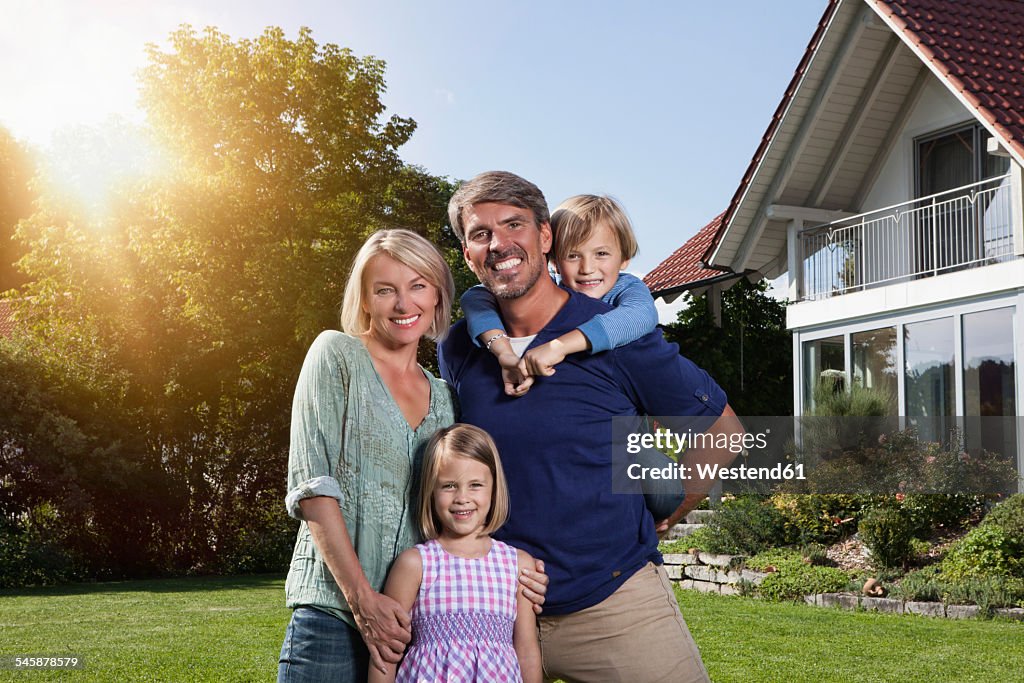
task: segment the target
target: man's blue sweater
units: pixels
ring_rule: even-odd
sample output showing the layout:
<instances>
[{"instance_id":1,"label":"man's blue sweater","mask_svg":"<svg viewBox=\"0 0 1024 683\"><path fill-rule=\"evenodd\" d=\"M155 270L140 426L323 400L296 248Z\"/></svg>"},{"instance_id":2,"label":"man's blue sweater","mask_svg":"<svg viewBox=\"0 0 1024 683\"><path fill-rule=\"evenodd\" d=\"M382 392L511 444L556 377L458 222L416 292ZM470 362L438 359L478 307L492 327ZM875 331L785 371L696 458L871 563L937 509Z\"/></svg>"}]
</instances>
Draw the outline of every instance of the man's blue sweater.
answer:
<instances>
[{"instance_id":1,"label":"man's blue sweater","mask_svg":"<svg viewBox=\"0 0 1024 683\"><path fill-rule=\"evenodd\" d=\"M462 420L487 430L497 443L508 482L511 502L509 521L495 536L545 561L550 583L544 610L549 616L576 612L601 602L648 561L661 562L652 518L641 496L612 493L612 418L618 416L718 416L724 408L727 397L709 375L678 353L678 347L665 341L659 329L626 346L595 354L571 354L551 377L539 377L525 397L513 398L505 396L495 356L474 345L460 320L439 347L440 374L458 390ZM548 342L610 309L608 304L571 291L568 301L531 343L531 347Z\"/></svg>"}]
</instances>

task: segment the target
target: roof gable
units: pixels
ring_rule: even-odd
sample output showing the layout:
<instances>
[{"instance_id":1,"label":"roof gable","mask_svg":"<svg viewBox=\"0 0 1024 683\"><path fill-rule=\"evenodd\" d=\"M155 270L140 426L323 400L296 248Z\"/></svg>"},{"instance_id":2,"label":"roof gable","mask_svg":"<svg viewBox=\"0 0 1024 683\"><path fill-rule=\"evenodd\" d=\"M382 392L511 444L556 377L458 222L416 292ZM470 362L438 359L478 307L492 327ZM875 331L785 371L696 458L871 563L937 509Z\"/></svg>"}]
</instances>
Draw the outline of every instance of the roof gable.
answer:
<instances>
[{"instance_id":1,"label":"roof gable","mask_svg":"<svg viewBox=\"0 0 1024 683\"><path fill-rule=\"evenodd\" d=\"M785 223L777 217L770 222L767 209L774 204L858 213L867 183L891 142L883 130L894 130L901 115L893 105L897 96L910 103L923 82L920 74L930 72L1006 147L1019 163L1024 163L1024 95L1022 91L1024 58L1024 3L1017 0L975 0L969 3L940 0L831 0L733 197L704 260L708 265L736 270L759 270L772 278L785 269ZM864 151L875 149L874 159Z\"/></svg>"}]
</instances>

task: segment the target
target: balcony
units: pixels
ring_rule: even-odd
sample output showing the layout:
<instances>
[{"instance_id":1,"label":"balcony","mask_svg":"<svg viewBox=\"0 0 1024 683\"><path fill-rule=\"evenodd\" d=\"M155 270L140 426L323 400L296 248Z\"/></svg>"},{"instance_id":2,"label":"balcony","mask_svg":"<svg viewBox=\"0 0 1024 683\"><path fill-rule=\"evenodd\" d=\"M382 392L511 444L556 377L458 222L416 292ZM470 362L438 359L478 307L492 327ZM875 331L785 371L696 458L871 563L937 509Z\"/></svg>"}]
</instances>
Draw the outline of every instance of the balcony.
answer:
<instances>
[{"instance_id":1,"label":"balcony","mask_svg":"<svg viewBox=\"0 0 1024 683\"><path fill-rule=\"evenodd\" d=\"M1014 246L1014 224L1011 173L977 183L807 229L799 232L800 284L800 301L819 300L848 293L1000 262L1016 258Z\"/></svg>"}]
</instances>

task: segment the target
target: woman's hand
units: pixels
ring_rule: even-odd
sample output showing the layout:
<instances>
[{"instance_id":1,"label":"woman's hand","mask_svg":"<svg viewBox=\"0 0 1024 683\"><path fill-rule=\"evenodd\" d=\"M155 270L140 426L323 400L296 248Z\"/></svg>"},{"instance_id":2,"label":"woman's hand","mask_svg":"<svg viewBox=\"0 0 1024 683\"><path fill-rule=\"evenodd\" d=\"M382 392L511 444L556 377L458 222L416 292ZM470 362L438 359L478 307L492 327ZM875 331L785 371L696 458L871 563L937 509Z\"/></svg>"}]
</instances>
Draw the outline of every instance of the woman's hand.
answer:
<instances>
[{"instance_id":1,"label":"woman's hand","mask_svg":"<svg viewBox=\"0 0 1024 683\"><path fill-rule=\"evenodd\" d=\"M547 588L549 582L549 578L544 569L544 565L543 561L538 559L535 564L535 570L525 569L520 569L519 581L523 588L522 594L533 604L533 610L538 615L542 613L542 607L545 601Z\"/></svg>"},{"instance_id":2,"label":"woman's hand","mask_svg":"<svg viewBox=\"0 0 1024 683\"><path fill-rule=\"evenodd\" d=\"M368 589L360 594L354 604L350 604L357 627L369 651L373 666L383 672L387 670L385 663L396 664L400 662L406 646L411 641L411 618L398 602L390 597Z\"/></svg>"}]
</instances>

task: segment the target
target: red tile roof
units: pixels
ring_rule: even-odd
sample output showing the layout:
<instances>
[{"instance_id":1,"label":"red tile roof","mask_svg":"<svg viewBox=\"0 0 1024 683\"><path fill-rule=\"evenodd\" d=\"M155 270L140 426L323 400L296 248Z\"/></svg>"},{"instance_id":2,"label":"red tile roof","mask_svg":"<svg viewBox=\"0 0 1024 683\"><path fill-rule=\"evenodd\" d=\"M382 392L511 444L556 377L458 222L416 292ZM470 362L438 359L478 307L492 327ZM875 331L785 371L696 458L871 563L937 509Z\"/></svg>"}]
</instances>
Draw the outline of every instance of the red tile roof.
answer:
<instances>
[{"instance_id":1,"label":"red tile roof","mask_svg":"<svg viewBox=\"0 0 1024 683\"><path fill-rule=\"evenodd\" d=\"M937 69L951 86L964 97L980 119L989 123L1019 158L1024 157L1024 0L864 0L882 16L898 27L906 41ZM730 221L755 174L841 1L830 0L776 111L726 211L644 278L653 291L679 287L699 279L690 275L697 270L718 274L703 267L721 237L721 231ZM711 234L704 236L705 250L701 253L690 247L706 230ZM667 270L680 274L676 280L666 275ZM689 256L688 262L680 254L685 251Z\"/></svg>"},{"instance_id":2,"label":"red tile roof","mask_svg":"<svg viewBox=\"0 0 1024 683\"><path fill-rule=\"evenodd\" d=\"M704 227L681 247L647 274L643 279L648 288L655 294L672 289L678 289L705 280L723 277L723 271L703 267L703 258L722 224L724 213L719 215Z\"/></svg>"},{"instance_id":3,"label":"red tile roof","mask_svg":"<svg viewBox=\"0 0 1024 683\"><path fill-rule=\"evenodd\" d=\"M1019 0L973 0L969 2L954 0L868 0L878 13L901 29L909 45L922 55L974 108L980 119L987 122L1020 156L1024 156L1024 3Z\"/></svg>"},{"instance_id":4,"label":"red tile roof","mask_svg":"<svg viewBox=\"0 0 1024 683\"><path fill-rule=\"evenodd\" d=\"M0 299L0 337L8 337L12 335L15 327L15 321L13 315L13 308L9 300Z\"/></svg>"}]
</instances>

